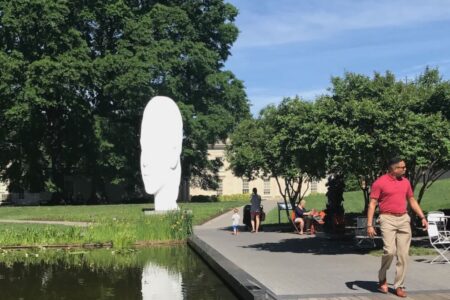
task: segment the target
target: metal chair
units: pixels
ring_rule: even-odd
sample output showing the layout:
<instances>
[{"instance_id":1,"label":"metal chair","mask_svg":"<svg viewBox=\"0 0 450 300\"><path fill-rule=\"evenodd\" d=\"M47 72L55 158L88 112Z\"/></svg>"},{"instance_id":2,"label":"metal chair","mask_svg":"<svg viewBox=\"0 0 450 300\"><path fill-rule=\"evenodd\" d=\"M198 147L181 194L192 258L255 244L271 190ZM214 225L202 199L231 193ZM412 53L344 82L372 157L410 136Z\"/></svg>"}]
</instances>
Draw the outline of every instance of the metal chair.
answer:
<instances>
[{"instance_id":1,"label":"metal chair","mask_svg":"<svg viewBox=\"0 0 450 300\"><path fill-rule=\"evenodd\" d=\"M450 217L446 216L443 212L435 211L430 213L426 216L429 224L428 229L428 234L431 246L440 254L429 263L450 263L449 259L446 255L450 248L450 231L446 231L447 222Z\"/></svg>"},{"instance_id":2,"label":"metal chair","mask_svg":"<svg viewBox=\"0 0 450 300\"><path fill-rule=\"evenodd\" d=\"M363 247L364 243L371 247L376 247L375 239L367 235L367 217L357 217L356 220L355 236L356 244L359 247ZM373 224L371 225L375 226L375 220L373 220Z\"/></svg>"}]
</instances>

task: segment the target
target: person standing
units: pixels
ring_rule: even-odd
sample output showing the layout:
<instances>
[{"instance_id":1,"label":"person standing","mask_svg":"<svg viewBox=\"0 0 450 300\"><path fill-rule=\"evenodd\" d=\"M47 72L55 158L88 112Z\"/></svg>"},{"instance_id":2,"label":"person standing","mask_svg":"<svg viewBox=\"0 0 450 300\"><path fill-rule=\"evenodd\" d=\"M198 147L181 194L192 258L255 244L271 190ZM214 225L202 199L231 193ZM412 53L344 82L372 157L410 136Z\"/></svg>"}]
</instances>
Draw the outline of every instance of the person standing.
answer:
<instances>
[{"instance_id":1,"label":"person standing","mask_svg":"<svg viewBox=\"0 0 450 300\"><path fill-rule=\"evenodd\" d=\"M251 217L252 233L255 232L257 233L259 229L260 222L261 208L261 198L259 194L258 196L257 189L253 187L251 198L251 207L250 211Z\"/></svg>"},{"instance_id":2,"label":"person standing","mask_svg":"<svg viewBox=\"0 0 450 300\"><path fill-rule=\"evenodd\" d=\"M232 219L233 235L237 235L238 233L238 227L240 218L239 211L236 207L234 210L234 214L232 215Z\"/></svg>"},{"instance_id":3,"label":"person standing","mask_svg":"<svg viewBox=\"0 0 450 300\"><path fill-rule=\"evenodd\" d=\"M388 293L386 274L395 256L397 257L396 272L394 284L395 294L400 297L406 297L404 282L407 268L411 238L410 217L407 212L407 203L420 218L425 230L429 227L422 210L414 197L410 183L408 179L404 177L406 170L406 165L403 159L397 157L392 159L388 163L388 173L380 177L373 183L370 196L370 200L367 217L367 234L371 237L375 237L376 233L373 227L373 217L377 203L379 207L381 233L384 246L384 251L378 276L379 282L378 290L383 293Z\"/></svg>"}]
</instances>

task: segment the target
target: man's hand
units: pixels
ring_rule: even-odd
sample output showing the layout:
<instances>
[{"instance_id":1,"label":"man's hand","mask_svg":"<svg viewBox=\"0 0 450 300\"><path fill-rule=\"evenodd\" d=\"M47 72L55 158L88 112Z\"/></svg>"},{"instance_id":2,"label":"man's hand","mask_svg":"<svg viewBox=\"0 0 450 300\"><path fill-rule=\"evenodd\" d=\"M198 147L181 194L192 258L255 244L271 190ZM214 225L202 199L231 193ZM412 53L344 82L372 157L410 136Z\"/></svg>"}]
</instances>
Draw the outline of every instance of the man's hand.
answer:
<instances>
[{"instance_id":1,"label":"man's hand","mask_svg":"<svg viewBox=\"0 0 450 300\"><path fill-rule=\"evenodd\" d=\"M423 230L426 231L428 230L428 223L426 219L427 218L422 218L421 222L422 224Z\"/></svg>"},{"instance_id":2,"label":"man's hand","mask_svg":"<svg viewBox=\"0 0 450 300\"><path fill-rule=\"evenodd\" d=\"M367 232L368 236L372 238L377 235L375 230L373 226L368 226L367 228Z\"/></svg>"}]
</instances>

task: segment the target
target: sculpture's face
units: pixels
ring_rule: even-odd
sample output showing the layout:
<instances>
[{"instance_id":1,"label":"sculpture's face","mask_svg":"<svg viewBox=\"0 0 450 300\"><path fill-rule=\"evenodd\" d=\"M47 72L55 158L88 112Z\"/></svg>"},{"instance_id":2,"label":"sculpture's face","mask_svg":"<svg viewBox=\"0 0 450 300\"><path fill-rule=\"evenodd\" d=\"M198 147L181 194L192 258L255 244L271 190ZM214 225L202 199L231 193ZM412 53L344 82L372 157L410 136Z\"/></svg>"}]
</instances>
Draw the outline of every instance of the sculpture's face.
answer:
<instances>
[{"instance_id":1,"label":"sculpture's face","mask_svg":"<svg viewBox=\"0 0 450 300\"><path fill-rule=\"evenodd\" d=\"M180 178L171 178L178 175L173 171L179 167L182 141L182 122L181 115L175 103L170 98L164 97L155 97L146 106L144 113L141 130L141 170L146 192L150 194L157 194L169 181L176 180Z\"/></svg>"},{"instance_id":2,"label":"sculpture's face","mask_svg":"<svg viewBox=\"0 0 450 300\"><path fill-rule=\"evenodd\" d=\"M162 144L164 143L154 143L154 147L143 148L141 154L141 170L146 192L149 194L155 194L171 179L172 171L178 166L179 160L179 155L176 147Z\"/></svg>"}]
</instances>

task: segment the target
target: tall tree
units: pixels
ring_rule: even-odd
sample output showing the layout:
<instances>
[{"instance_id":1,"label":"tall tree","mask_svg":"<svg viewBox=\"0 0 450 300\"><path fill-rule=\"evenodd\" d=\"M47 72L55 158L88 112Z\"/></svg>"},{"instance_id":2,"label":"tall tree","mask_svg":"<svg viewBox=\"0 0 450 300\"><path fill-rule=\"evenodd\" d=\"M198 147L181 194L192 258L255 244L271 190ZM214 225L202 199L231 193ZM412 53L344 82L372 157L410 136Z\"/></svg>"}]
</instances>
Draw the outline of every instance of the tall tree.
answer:
<instances>
[{"instance_id":1,"label":"tall tree","mask_svg":"<svg viewBox=\"0 0 450 300\"><path fill-rule=\"evenodd\" d=\"M293 208L303 198L308 188L311 180L320 178L325 175L325 159L320 154L325 154L318 144L312 103L305 102L297 98L291 99L286 97L278 107L270 106L264 109L258 119L245 121L241 123L231 136L231 143L228 147L227 152L231 167L235 175L252 179L256 177L265 177L269 176L275 178L286 206L289 202ZM290 218L289 210L286 215ZM307 187L302 186L306 183Z\"/></svg>"},{"instance_id":2,"label":"tall tree","mask_svg":"<svg viewBox=\"0 0 450 300\"><path fill-rule=\"evenodd\" d=\"M427 98L423 96L432 93L429 87L425 88L419 81L407 83L398 80L388 71L384 76L376 72L373 78L348 72L343 78L333 78L332 95L323 97L317 100L316 104L321 121L319 125L322 142L327 145L328 169L333 172L345 175L352 174L359 179L364 196L366 208L369 200L370 187L374 180L386 170L386 163L389 158L395 155L405 157L410 168L409 175L414 189L419 181L423 183L418 199L421 200L426 188L448 169L449 150L448 145L448 136L449 132L448 122L442 118L441 112L425 112L423 108Z\"/></svg>"},{"instance_id":3,"label":"tall tree","mask_svg":"<svg viewBox=\"0 0 450 300\"><path fill-rule=\"evenodd\" d=\"M2 178L10 183L10 189L38 191L46 188L59 193L64 191L64 174L86 175L93 180L92 196L103 191L107 183L124 183L131 193L140 185L139 166L139 131L143 110L148 100L155 95L167 95L177 101L182 112L185 127L184 150L182 155L183 175L188 178L195 176L203 178L205 185L214 185L214 179L207 170L215 171L218 167L207 160L207 147L220 139L224 139L238 121L249 116L249 109L242 83L229 71L222 69L239 31L233 23L238 10L221 0L159 1L130 1L118 0L102 1L0 0L0 65L1 69L0 98L2 153L0 169Z\"/></svg>"}]
</instances>

